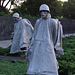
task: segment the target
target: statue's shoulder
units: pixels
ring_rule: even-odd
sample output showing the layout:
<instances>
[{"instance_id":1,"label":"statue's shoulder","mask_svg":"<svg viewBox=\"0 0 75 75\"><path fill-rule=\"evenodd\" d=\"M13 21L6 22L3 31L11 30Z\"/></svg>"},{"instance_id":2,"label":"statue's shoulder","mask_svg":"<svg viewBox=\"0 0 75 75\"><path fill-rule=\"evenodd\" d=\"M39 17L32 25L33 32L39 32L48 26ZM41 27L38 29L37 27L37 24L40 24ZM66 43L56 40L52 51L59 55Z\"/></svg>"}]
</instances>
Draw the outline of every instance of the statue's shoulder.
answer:
<instances>
[{"instance_id":1,"label":"statue's shoulder","mask_svg":"<svg viewBox=\"0 0 75 75\"><path fill-rule=\"evenodd\" d=\"M27 24L29 23L30 25L31 23L28 19L24 18L19 21L21 22L23 22Z\"/></svg>"},{"instance_id":2,"label":"statue's shoulder","mask_svg":"<svg viewBox=\"0 0 75 75\"><path fill-rule=\"evenodd\" d=\"M56 22L57 20L53 18L51 18L52 23L53 22Z\"/></svg>"},{"instance_id":3,"label":"statue's shoulder","mask_svg":"<svg viewBox=\"0 0 75 75\"><path fill-rule=\"evenodd\" d=\"M37 18L36 23L39 23L40 21L40 19L38 19Z\"/></svg>"},{"instance_id":4,"label":"statue's shoulder","mask_svg":"<svg viewBox=\"0 0 75 75\"><path fill-rule=\"evenodd\" d=\"M19 21L30 21L28 19L24 18Z\"/></svg>"},{"instance_id":5,"label":"statue's shoulder","mask_svg":"<svg viewBox=\"0 0 75 75\"><path fill-rule=\"evenodd\" d=\"M52 24L55 25L57 24L57 20L53 18L50 19Z\"/></svg>"},{"instance_id":6,"label":"statue's shoulder","mask_svg":"<svg viewBox=\"0 0 75 75\"><path fill-rule=\"evenodd\" d=\"M35 25L37 26L41 21L41 19L37 19Z\"/></svg>"}]
</instances>

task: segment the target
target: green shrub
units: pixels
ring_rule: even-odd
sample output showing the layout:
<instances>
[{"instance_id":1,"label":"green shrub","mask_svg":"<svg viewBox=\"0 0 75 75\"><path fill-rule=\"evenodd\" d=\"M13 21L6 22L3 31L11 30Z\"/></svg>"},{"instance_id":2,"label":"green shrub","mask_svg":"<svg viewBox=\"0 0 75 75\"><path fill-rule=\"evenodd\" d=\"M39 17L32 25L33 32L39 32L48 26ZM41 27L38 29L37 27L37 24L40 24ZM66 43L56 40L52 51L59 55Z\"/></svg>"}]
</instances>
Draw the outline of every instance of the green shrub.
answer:
<instances>
[{"instance_id":1,"label":"green shrub","mask_svg":"<svg viewBox=\"0 0 75 75\"><path fill-rule=\"evenodd\" d=\"M75 75L75 69L74 71L75 67L75 36L69 36L71 37L67 37L63 38L63 43L64 55L59 58L58 57L59 67L59 75Z\"/></svg>"},{"instance_id":2,"label":"green shrub","mask_svg":"<svg viewBox=\"0 0 75 75\"><path fill-rule=\"evenodd\" d=\"M0 47L0 55L8 55L10 50L10 48L4 48Z\"/></svg>"},{"instance_id":3,"label":"green shrub","mask_svg":"<svg viewBox=\"0 0 75 75\"><path fill-rule=\"evenodd\" d=\"M10 16L8 17L12 16L12 15L8 13L8 14L4 12L0 12L0 16Z\"/></svg>"}]
</instances>

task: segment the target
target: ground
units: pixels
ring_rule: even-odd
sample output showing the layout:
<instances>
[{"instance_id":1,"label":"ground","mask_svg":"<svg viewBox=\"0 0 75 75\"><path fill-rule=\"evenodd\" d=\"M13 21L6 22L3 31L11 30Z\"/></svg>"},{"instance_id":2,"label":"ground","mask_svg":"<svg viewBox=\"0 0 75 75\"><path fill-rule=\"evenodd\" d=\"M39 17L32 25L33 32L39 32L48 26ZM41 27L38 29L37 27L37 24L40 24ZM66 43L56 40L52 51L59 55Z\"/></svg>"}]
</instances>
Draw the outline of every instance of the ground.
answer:
<instances>
[{"instance_id":1,"label":"ground","mask_svg":"<svg viewBox=\"0 0 75 75\"><path fill-rule=\"evenodd\" d=\"M24 56L6 56L0 55L0 59L4 59L15 60L26 60Z\"/></svg>"}]
</instances>

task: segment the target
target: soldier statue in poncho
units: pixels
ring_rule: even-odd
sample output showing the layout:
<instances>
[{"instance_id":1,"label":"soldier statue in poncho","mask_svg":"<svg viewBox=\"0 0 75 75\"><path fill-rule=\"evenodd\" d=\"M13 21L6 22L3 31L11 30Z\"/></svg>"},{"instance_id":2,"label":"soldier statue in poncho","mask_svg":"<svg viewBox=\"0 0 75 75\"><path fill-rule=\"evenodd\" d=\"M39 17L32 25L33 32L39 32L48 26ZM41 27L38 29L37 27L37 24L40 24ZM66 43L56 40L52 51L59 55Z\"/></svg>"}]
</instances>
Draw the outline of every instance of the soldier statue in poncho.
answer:
<instances>
[{"instance_id":1,"label":"soldier statue in poncho","mask_svg":"<svg viewBox=\"0 0 75 75\"><path fill-rule=\"evenodd\" d=\"M31 42L28 52L28 58L27 73L29 75L58 75L58 63L56 58L56 54L57 56L65 54L63 53L62 44L62 26L59 21L58 19L52 19L50 13L49 7L45 4L42 4L40 7L39 12L40 10L41 18L37 20L35 26L34 31Z\"/></svg>"}]
</instances>

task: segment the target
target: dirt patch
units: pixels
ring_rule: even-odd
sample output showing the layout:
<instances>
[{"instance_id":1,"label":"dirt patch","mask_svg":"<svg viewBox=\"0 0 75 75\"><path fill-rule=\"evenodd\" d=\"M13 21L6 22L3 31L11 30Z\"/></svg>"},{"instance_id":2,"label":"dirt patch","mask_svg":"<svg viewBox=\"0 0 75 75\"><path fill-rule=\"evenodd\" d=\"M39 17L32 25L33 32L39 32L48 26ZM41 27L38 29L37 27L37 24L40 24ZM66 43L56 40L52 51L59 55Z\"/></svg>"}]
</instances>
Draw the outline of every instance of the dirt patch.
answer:
<instances>
[{"instance_id":1,"label":"dirt patch","mask_svg":"<svg viewBox=\"0 0 75 75\"><path fill-rule=\"evenodd\" d=\"M25 56L14 56L16 57L12 56L5 56L2 55L1 54L0 59L4 59L13 60L22 60L26 61L26 60Z\"/></svg>"}]
</instances>

